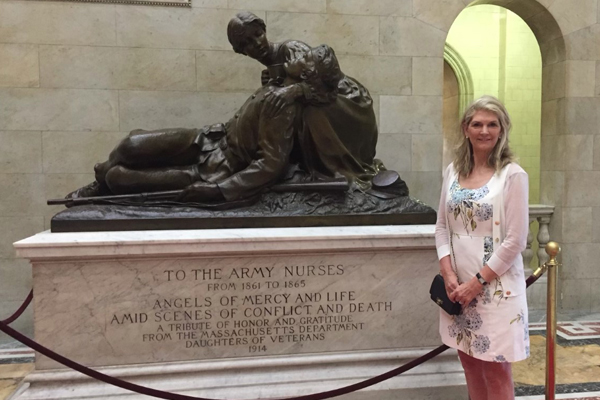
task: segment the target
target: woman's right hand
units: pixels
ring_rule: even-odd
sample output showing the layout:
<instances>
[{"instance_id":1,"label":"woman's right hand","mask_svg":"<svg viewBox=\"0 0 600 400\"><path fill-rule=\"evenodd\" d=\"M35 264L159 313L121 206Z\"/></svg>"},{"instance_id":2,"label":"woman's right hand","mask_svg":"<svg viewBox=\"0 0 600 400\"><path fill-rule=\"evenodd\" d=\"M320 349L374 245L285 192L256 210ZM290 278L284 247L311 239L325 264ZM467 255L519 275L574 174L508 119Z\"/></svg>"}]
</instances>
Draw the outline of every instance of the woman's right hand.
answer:
<instances>
[{"instance_id":1,"label":"woman's right hand","mask_svg":"<svg viewBox=\"0 0 600 400\"><path fill-rule=\"evenodd\" d=\"M444 279L445 287L448 296L451 301L455 302L454 296L453 294L455 290L459 285L458 284L458 280L455 274L452 272L453 273L446 274L442 274Z\"/></svg>"}]
</instances>

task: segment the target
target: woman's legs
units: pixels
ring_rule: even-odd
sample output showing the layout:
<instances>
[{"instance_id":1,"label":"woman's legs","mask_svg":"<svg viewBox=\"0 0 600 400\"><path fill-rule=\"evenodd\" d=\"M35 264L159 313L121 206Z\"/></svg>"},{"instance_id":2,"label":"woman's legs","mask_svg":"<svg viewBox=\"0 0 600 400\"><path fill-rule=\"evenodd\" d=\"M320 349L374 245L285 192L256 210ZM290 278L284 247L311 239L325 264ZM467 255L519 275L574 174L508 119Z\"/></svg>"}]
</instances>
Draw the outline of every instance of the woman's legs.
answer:
<instances>
[{"instance_id":1,"label":"woman's legs","mask_svg":"<svg viewBox=\"0 0 600 400\"><path fill-rule=\"evenodd\" d=\"M502 363L483 361L470 356L459 350L459 357L464 368L470 400L514 400L514 385L513 385L511 364L507 362Z\"/></svg>"}]
</instances>

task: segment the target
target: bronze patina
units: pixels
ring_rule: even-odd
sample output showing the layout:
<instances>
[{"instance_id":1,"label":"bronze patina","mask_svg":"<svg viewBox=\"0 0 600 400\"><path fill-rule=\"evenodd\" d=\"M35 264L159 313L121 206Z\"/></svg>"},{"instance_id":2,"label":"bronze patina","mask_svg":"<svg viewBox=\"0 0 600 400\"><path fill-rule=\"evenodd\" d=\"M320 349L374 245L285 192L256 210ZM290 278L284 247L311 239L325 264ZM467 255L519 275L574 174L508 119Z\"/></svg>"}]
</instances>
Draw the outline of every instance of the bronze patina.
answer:
<instances>
[{"instance_id":1,"label":"bronze patina","mask_svg":"<svg viewBox=\"0 0 600 400\"><path fill-rule=\"evenodd\" d=\"M227 35L235 51L253 58L267 67L261 74L261 85L227 123L217 123L198 129L177 128L153 130L134 130L115 147L106 161L94 166L96 181L71 193L63 201L51 200L51 204L64 204L72 208L56 215L51 223L54 231L76 230L162 229L261 226L300 226L434 222L435 212L429 207L408 197L408 189L396 171L388 171L374 156L378 133L372 99L367 89L356 80L343 74L333 50L327 44L312 48L303 42L292 40L276 43L267 41L265 22L248 11L236 15L228 24Z\"/></svg>"}]
</instances>

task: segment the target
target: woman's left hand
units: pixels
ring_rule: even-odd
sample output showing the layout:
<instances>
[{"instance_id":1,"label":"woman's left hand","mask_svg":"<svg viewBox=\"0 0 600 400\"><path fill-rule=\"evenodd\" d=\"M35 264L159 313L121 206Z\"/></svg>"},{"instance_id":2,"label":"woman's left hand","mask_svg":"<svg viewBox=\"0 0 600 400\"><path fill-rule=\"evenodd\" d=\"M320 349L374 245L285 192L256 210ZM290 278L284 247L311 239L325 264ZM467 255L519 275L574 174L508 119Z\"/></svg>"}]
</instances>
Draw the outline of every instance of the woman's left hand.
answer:
<instances>
[{"instance_id":1,"label":"woman's left hand","mask_svg":"<svg viewBox=\"0 0 600 400\"><path fill-rule=\"evenodd\" d=\"M452 297L464 307L468 306L475 297L481 292L482 285L475 277L467 282L459 285L452 294Z\"/></svg>"},{"instance_id":2,"label":"woman's left hand","mask_svg":"<svg viewBox=\"0 0 600 400\"><path fill-rule=\"evenodd\" d=\"M291 86L279 87L274 88L265 95L266 104L265 108L266 116L273 117L286 106L294 103L297 98L302 94L302 90L296 85L289 85Z\"/></svg>"}]
</instances>

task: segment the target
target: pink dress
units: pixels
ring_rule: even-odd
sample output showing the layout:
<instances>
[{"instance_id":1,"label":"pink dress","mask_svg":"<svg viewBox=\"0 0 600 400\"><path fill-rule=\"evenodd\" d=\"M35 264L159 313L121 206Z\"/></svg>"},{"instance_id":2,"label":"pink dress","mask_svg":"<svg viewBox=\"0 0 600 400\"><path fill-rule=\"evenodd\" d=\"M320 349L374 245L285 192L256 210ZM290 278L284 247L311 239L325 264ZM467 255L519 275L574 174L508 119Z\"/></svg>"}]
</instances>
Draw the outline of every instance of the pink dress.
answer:
<instances>
[{"instance_id":1,"label":"pink dress","mask_svg":"<svg viewBox=\"0 0 600 400\"><path fill-rule=\"evenodd\" d=\"M528 229L528 175L515 163L508 165L504 175L496 174L483 186L477 189L462 188L458 182L458 177L451 165L445 174L436 227L436 245L440 259L449 255L453 269L457 275L460 284L469 280L487 264L499 277L483 287L481 291L469 305L465 306L459 316L451 316L440 309L440 333L443 343L484 361L499 362L513 362L523 360L529 356L528 316L521 251L525 248ZM503 237L494 234L494 223L502 224ZM493 207L500 207L497 198L503 198L504 209L502 214Z\"/></svg>"}]
</instances>

